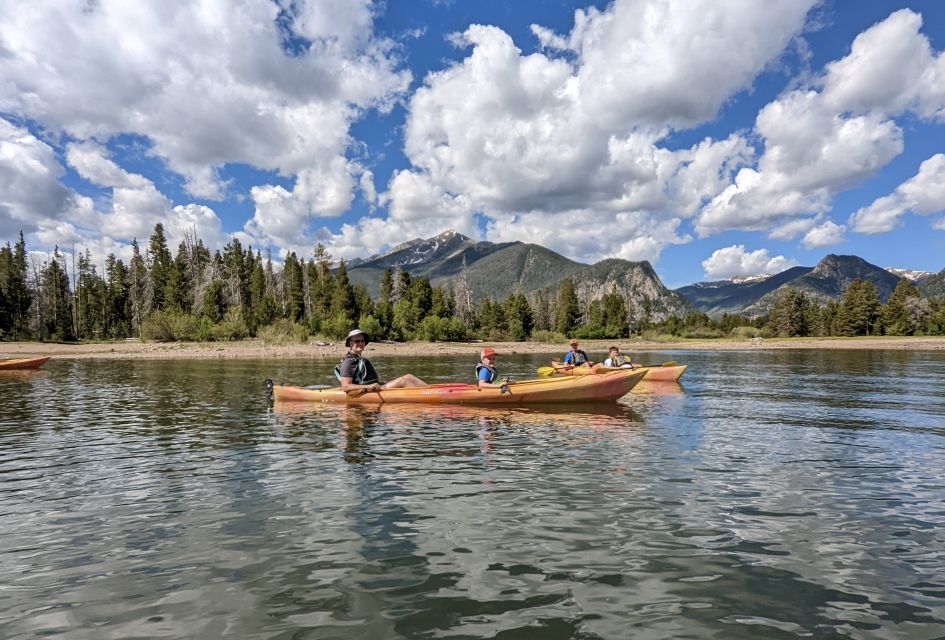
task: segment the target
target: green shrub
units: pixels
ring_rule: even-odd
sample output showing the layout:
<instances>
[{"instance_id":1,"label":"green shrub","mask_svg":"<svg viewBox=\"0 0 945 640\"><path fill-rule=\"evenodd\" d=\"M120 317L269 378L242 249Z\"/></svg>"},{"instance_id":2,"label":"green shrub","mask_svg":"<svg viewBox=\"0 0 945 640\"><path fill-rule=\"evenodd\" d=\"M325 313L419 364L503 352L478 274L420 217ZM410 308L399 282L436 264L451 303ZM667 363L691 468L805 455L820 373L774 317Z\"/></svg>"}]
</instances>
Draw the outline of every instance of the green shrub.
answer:
<instances>
[{"instance_id":1,"label":"green shrub","mask_svg":"<svg viewBox=\"0 0 945 640\"><path fill-rule=\"evenodd\" d=\"M606 329L599 325L585 325L576 330L573 337L584 340L610 338L615 336L608 335Z\"/></svg>"},{"instance_id":2,"label":"green shrub","mask_svg":"<svg viewBox=\"0 0 945 640\"><path fill-rule=\"evenodd\" d=\"M208 341L214 339L214 326L206 316L195 316L184 312L157 310L149 314L141 324L141 340L160 342L179 341Z\"/></svg>"},{"instance_id":3,"label":"green shrub","mask_svg":"<svg viewBox=\"0 0 945 640\"><path fill-rule=\"evenodd\" d=\"M710 339L723 337L721 330L710 328L711 327L700 326L685 330L682 337L693 339Z\"/></svg>"},{"instance_id":4,"label":"green shrub","mask_svg":"<svg viewBox=\"0 0 945 640\"><path fill-rule=\"evenodd\" d=\"M345 314L340 313L322 322L321 330L323 334L332 339L344 339L353 327L351 322Z\"/></svg>"},{"instance_id":5,"label":"green shrub","mask_svg":"<svg viewBox=\"0 0 945 640\"><path fill-rule=\"evenodd\" d=\"M464 324L462 320L457 317L452 317L447 320L445 331L445 339L451 341L455 341L468 340L470 333L469 328Z\"/></svg>"},{"instance_id":6,"label":"green shrub","mask_svg":"<svg viewBox=\"0 0 945 640\"><path fill-rule=\"evenodd\" d=\"M445 331L446 319L435 316L426 316L420 323L416 330L416 335L418 339L434 342L443 340L445 336Z\"/></svg>"},{"instance_id":7,"label":"green shrub","mask_svg":"<svg viewBox=\"0 0 945 640\"><path fill-rule=\"evenodd\" d=\"M642 332L642 340L650 342L670 342L678 340L677 336L667 333L661 333L656 330L646 330Z\"/></svg>"},{"instance_id":8,"label":"green shrub","mask_svg":"<svg viewBox=\"0 0 945 640\"><path fill-rule=\"evenodd\" d=\"M762 336L762 329L750 326L739 326L733 328L730 333L730 337L737 339L750 339L756 337Z\"/></svg>"},{"instance_id":9,"label":"green shrub","mask_svg":"<svg viewBox=\"0 0 945 640\"><path fill-rule=\"evenodd\" d=\"M142 321L140 328L140 335L141 339L146 341L167 342L175 340L173 323L168 313L159 310L151 313Z\"/></svg>"},{"instance_id":10,"label":"green shrub","mask_svg":"<svg viewBox=\"0 0 945 640\"><path fill-rule=\"evenodd\" d=\"M279 319L272 323L257 330L257 337L267 344L274 344L303 343L307 341L309 334L307 328L288 319Z\"/></svg>"},{"instance_id":11,"label":"green shrub","mask_svg":"<svg viewBox=\"0 0 945 640\"><path fill-rule=\"evenodd\" d=\"M567 342L567 337L557 331L541 330L537 330L532 333L531 341L542 343L547 343L551 344L556 343L563 343Z\"/></svg>"},{"instance_id":12,"label":"green shrub","mask_svg":"<svg viewBox=\"0 0 945 640\"><path fill-rule=\"evenodd\" d=\"M382 339L385 337L381 323L371 315L361 316L358 322L358 328L367 333L373 341Z\"/></svg>"},{"instance_id":13,"label":"green shrub","mask_svg":"<svg viewBox=\"0 0 945 640\"><path fill-rule=\"evenodd\" d=\"M212 327L211 334L214 340L225 341L234 341L243 339L249 336L249 330L246 324L243 320L238 310L232 308L227 310L224 318L217 324Z\"/></svg>"}]
</instances>

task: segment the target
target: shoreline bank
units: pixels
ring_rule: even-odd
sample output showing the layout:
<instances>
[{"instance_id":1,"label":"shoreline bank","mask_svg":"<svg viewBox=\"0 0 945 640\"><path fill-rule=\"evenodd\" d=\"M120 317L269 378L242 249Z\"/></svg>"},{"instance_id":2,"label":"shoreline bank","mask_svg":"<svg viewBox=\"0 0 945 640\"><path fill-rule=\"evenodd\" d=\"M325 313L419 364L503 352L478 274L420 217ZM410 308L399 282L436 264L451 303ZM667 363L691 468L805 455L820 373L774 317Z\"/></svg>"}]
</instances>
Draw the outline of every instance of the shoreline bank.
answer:
<instances>
[{"instance_id":1,"label":"shoreline bank","mask_svg":"<svg viewBox=\"0 0 945 640\"><path fill-rule=\"evenodd\" d=\"M13 358L45 355L65 359L129 359L133 358L162 359L219 358L236 359L333 358L342 356L346 351L343 341L272 345L254 340L233 342L191 343L162 343L127 340L122 342L75 343L0 342L0 358ZM619 345L623 351L632 354L644 352L782 349L868 349L930 351L945 350L945 337L884 337L847 338L800 338L753 340L684 340L669 342L657 342L638 340L590 340L581 342L581 347L593 358L603 358L611 344ZM461 342L449 343L411 342L407 343L371 342L366 349L367 357L421 355L463 355L477 352L484 346L491 346L501 354L545 354L561 356L569 350L566 344L527 342Z\"/></svg>"}]
</instances>

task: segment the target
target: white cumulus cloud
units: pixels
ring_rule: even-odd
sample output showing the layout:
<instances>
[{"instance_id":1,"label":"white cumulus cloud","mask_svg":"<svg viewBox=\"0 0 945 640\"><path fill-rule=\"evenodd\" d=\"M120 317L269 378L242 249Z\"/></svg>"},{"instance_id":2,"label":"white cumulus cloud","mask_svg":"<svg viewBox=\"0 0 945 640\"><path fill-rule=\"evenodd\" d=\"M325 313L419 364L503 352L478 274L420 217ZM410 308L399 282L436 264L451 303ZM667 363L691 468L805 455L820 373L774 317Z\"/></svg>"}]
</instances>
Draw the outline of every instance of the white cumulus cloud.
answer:
<instances>
[{"instance_id":1,"label":"white cumulus cloud","mask_svg":"<svg viewBox=\"0 0 945 640\"><path fill-rule=\"evenodd\" d=\"M532 28L546 50L525 56L506 32L492 26L472 25L455 42L472 47L468 57L428 76L410 100L404 148L413 168L396 173L385 194L393 222L436 215L445 226L462 226L470 211L486 217L489 239L531 238L576 259L605 254L655 258L668 243L687 241L679 225L728 186L739 167L752 159L753 150L739 134L720 140L706 139L687 148L670 149L660 144L670 132L691 127L714 117L723 103L773 61L802 27L811 2L788 1L727 3L616 0L604 10L577 11L572 32L559 36L537 25ZM580 238L559 232L562 220L574 220L577 211L584 217Z\"/></svg>"},{"instance_id":2,"label":"white cumulus cloud","mask_svg":"<svg viewBox=\"0 0 945 640\"><path fill-rule=\"evenodd\" d=\"M927 215L945 211L945 154L938 153L922 162L916 175L899 185L893 193L876 199L871 204L856 211L850 216L849 223L852 230L867 234L874 234L887 232L897 227L902 216L909 211L921 215Z\"/></svg>"},{"instance_id":3,"label":"white cumulus cloud","mask_svg":"<svg viewBox=\"0 0 945 640\"><path fill-rule=\"evenodd\" d=\"M790 90L763 108L756 119L755 130L765 147L755 166L741 169L732 183L701 210L695 224L700 236L732 229L752 230L785 229L797 218L809 221L829 212L834 195L869 178L904 150L903 134L894 117L908 110L922 118L940 118L944 104L943 55L932 52L928 39L920 32L921 16L909 10L901 10L858 35L848 55L827 65L823 74L808 87ZM805 236L805 244L823 242L825 237L837 237L837 229L830 228L830 233L815 232L813 237Z\"/></svg>"},{"instance_id":4,"label":"white cumulus cloud","mask_svg":"<svg viewBox=\"0 0 945 640\"><path fill-rule=\"evenodd\" d=\"M797 265L796 261L780 255L771 257L767 249L759 249L747 252L744 245L733 245L715 251L701 263L707 278L712 279L727 279L737 276L760 275L772 275Z\"/></svg>"},{"instance_id":5,"label":"white cumulus cloud","mask_svg":"<svg viewBox=\"0 0 945 640\"><path fill-rule=\"evenodd\" d=\"M21 231L28 234L61 219L74 204L74 195L58 181L64 173L52 147L35 137L28 129L16 125L0 117L0 237L13 238Z\"/></svg>"},{"instance_id":6,"label":"white cumulus cloud","mask_svg":"<svg viewBox=\"0 0 945 640\"><path fill-rule=\"evenodd\" d=\"M836 245L843 241L844 235L846 228L844 225L839 225L829 220L811 229L803 236L802 243L807 249L819 248Z\"/></svg>"},{"instance_id":7,"label":"white cumulus cloud","mask_svg":"<svg viewBox=\"0 0 945 640\"><path fill-rule=\"evenodd\" d=\"M359 168L348 160L351 123L369 109L389 110L410 83L410 73L403 70L393 43L373 35L373 3L370 0L196 0L192 2L97 0L94 2L0 0L0 111L41 124L44 130L65 135L78 143L69 162L89 180L108 182L115 188L116 205L126 196L116 191L131 186L137 193L128 196L141 203L142 191L133 185L120 185L109 174L115 168L94 155L83 157L83 144L105 144L120 135L141 136L147 153L181 176L190 195L217 200L229 196L219 171L228 164L245 164L295 180L298 185L289 198L266 193L262 204L269 207L284 206L286 215L305 221L318 216L333 216L350 206ZM24 207L17 216L31 216Z\"/></svg>"}]
</instances>

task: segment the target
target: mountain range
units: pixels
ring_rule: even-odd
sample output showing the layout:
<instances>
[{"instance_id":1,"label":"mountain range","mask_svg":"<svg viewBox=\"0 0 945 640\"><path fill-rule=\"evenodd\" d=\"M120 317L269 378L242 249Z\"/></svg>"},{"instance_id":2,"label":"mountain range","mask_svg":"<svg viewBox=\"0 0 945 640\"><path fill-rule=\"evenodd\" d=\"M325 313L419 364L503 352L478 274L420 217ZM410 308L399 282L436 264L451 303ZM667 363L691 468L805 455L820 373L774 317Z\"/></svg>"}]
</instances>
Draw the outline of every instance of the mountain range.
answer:
<instances>
[{"instance_id":1,"label":"mountain range","mask_svg":"<svg viewBox=\"0 0 945 640\"><path fill-rule=\"evenodd\" d=\"M496 243L474 240L451 230L427 239L417 239L401 244L382 254L345 263L352 283L364 285L372 296L377 297L382 273L385 269L399 267L415 276L428 277L433 285L455 286L464 278L474 300L489 297L498 301L513 293L533 294L540 291L547 299L554 296L561 280L570 276L580 303L586 305L607 293L616 292L627 298L636 317L648 308L650 320L658 322L671 315L683 316L698 310L714 316L730 313L758 315L768 312L782 287L793 287L819 303L840 299L847 286L855 278L873 281L881 301L886 301L902 276L913 280L924 296L945 294L945 270L937 274L900 269L883 269L856 256L828 255L813 267L793 267L776 275L740 277L729 280L696 283L672 291L665 287L648 261L637 262L611 258L589 265L576 262L540 245L518 242Z\"/></svg>"}]
</instances>

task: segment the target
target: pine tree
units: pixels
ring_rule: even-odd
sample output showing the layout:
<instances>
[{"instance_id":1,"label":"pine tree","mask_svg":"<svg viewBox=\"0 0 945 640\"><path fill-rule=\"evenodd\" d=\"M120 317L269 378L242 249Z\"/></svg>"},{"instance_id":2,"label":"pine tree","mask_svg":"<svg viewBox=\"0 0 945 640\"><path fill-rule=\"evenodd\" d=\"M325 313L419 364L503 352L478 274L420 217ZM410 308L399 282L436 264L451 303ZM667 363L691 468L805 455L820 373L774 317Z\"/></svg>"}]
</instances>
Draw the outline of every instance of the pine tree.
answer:
<instances>
[{"instance_id":1,"label":"pine tree","mask_svg":"<svg viewBox=\"0 0 945 640\"><path fill-rule=\"evenodd\" d=\"M104 294L105 290L104 281L97 275L95 267L92 263L90 252L87 247L85 253L79 255L78 266L78 276L75 293L76 318L79 320L76 329L76 336L83 339L95 338L103 335L105 308Z\"/></svg>"},{"instance_id":2,"label":"pine tree","mask_svg":"<svg viewBox=\"0 0 945 640\"><path fill-rule=\"evenodd\" d=\"M62 266L63 258L57 246L54 251L53 256L43 269L41 275L41 286L46 307L44 315L45 323L44 334L54 340L73 340L75 336L74 332L72 308L72 298L69 286L69 280L67 270Z\"/></svg>"},{"instance_id":3,"label":"pine tree","mask_svg":"<svg viewBox=\"0 0 945 640\"><path fill-rule=\"evenodd\" d=\"M112 254L106 258L105 275L105 312L103 326L104 335L111 338L126 338L132 336L129 291L129 283L130 279L128 270L123 263Z\"/></svg>"},{"instance_id":4,"label":"pine tree","mask_svg":"<svg viewBox=\"0 0 945 640\"><path fill-rule=\"evenodd\" d=\"M502 311L505 319L506 328L511 339L519 341L524 341L531 335L533 328L533 316L532 311L526 296L522 293L512 293L504 302Z\"/></svg>"},{"instance_id":5,"label":"pine tree","mask_svg":"<svg viewBox=\"0 0 945 640\"><path fill-rule=\"evenodd\" d=\"M250 289L252 301L251 321L247 325L254 336L259 327L271 324L278 317L278 309L276 301L267 284L266 270L263 265L261 255L257 252L253 262L250 280Z\"/></svg>"},{"instance_id":6,"label":"pine tree","mask_svg":"<svg viewBox=\"0 0 945 640\"><path fill-rule=\"evenodd\" d=\"M879 303L875 285L869 280L854 279L848 286L844 293L842 301L835 320L834 328L836 335L845 336L869 335L872 327L876 319Z\"/></svg>"},{"instance_id":7,"label":"pine tree","mask_svg":"<svg viewBox=\"0 0 945 640\"><path fill-rule=\"evenodd\" d=\"M556 303L555 314L555 330L565 335L571 335L578 326L578 322L580 317L580 310L578 305L578 301L571 278L564 278L560 284Z\"/></svg>"},{"instance_id":8,"label":"pine tree","mask_svg":"<svg viewBox=\"0 0 945 640\"><path fill-rule=\"evenodd\" d=\"M153 309L165 309L164 297L170 274L172 259L167 244L162 223L156 223L149 242L149 262Z\"/></svg>"},{"instance_id":9,"label":"pine tree","mask_svg":"<svg viewBox=\"0 0 945 640\"><path fill-rule=\"evenodd\" d=\"M781 337L791 337L809 335L810 331L809 318L809 302L803 293L794 288L788 287L778 292L775 302L769 314L769 321L772 331Z\"/></svg>"},{"instance_id":10,"label":"pine tree","mask_svg":"<svg viewBox=\"0 0 945 640\"><path fill-rule=\"evenodd\" d=\"M130 306L130 316L132 333L136 336L140 335L140 327L144 319L151 310L151 300L149 294L150 287L147 269L145 262L141 255L137 241L133 238L132 245L132 257L128 271L128 291Z\"/></svg>"},{"instance_id":11,"label":"pine tree","mask_svg":"<svg viewBox=\"0 0 945 640\"><path fill-rule=\"evenodd\" d=\"M187 313L191 313L193 302L193 282L191 278L190 259L190 251L186 241L181 241L178 247L177 253L170 267L164 295L165 308Z\"/></svg>"},{"instance_id":12,"label":"pine tree","mask_svg":"<svg viewBox=\"0 0 945 640\"><path fill-rule=\"evenodd\" d=\"M358 311L355 307L355 302L353 288L348 278L344 261L341 260L334 276L334 285L331 300L331 316L334 318L344 317L349 325L354 324L354 319L358 317Z\"/></svg>"},{"instance_id":13,"label":"pine tree","mask_svg":"<svg viewBox=\"0 0 945 640\"><path fill-rule=\"evenodd\" d=\"M917 323L913 322L913 315L907 307L911 299L917 299L921 297L915 286L907 278L901 278L886 304L880 307L879 316L883 331L886 335L913 335L918 327Z\"/></svg>"},{"instance_id":14,"label":"pine tree","mask_svg":"<svg viewBox=\"0 0 945 640\"><path fill-rule=\"evenodd\" d=\"M604 294L600 301L602 309L602 325L604 329L604 334L609 338L619 338L627 336L629 329L626 301L622 295L614 290L610 293Z\"/></svg>"},{"instance_id":15,"label":"pine tree","mask_svg":"<svg viewBox=\"0 0 945 640\"><path fill-rule=\"evenodd\" d=\"M284 316L295 323L301 321L304 311L304 293L301 266L294 252L290 251L286 255L283 268L283 282Z\"/></svg>"},{"instance_id":16,"label":"pine tree","mask_svg":"<svg viewBox=\"0 0 945 640\"><path fill-rule=\"evenodd\" d=\"M0 334L8 334L14 340L26 338L30 335L30 310L34 297L30 285L25 241L21 231L17 243L11 248L9 244L0 251L0 289L5 320L0 320Z\"/></svg>"}]
</instances>

